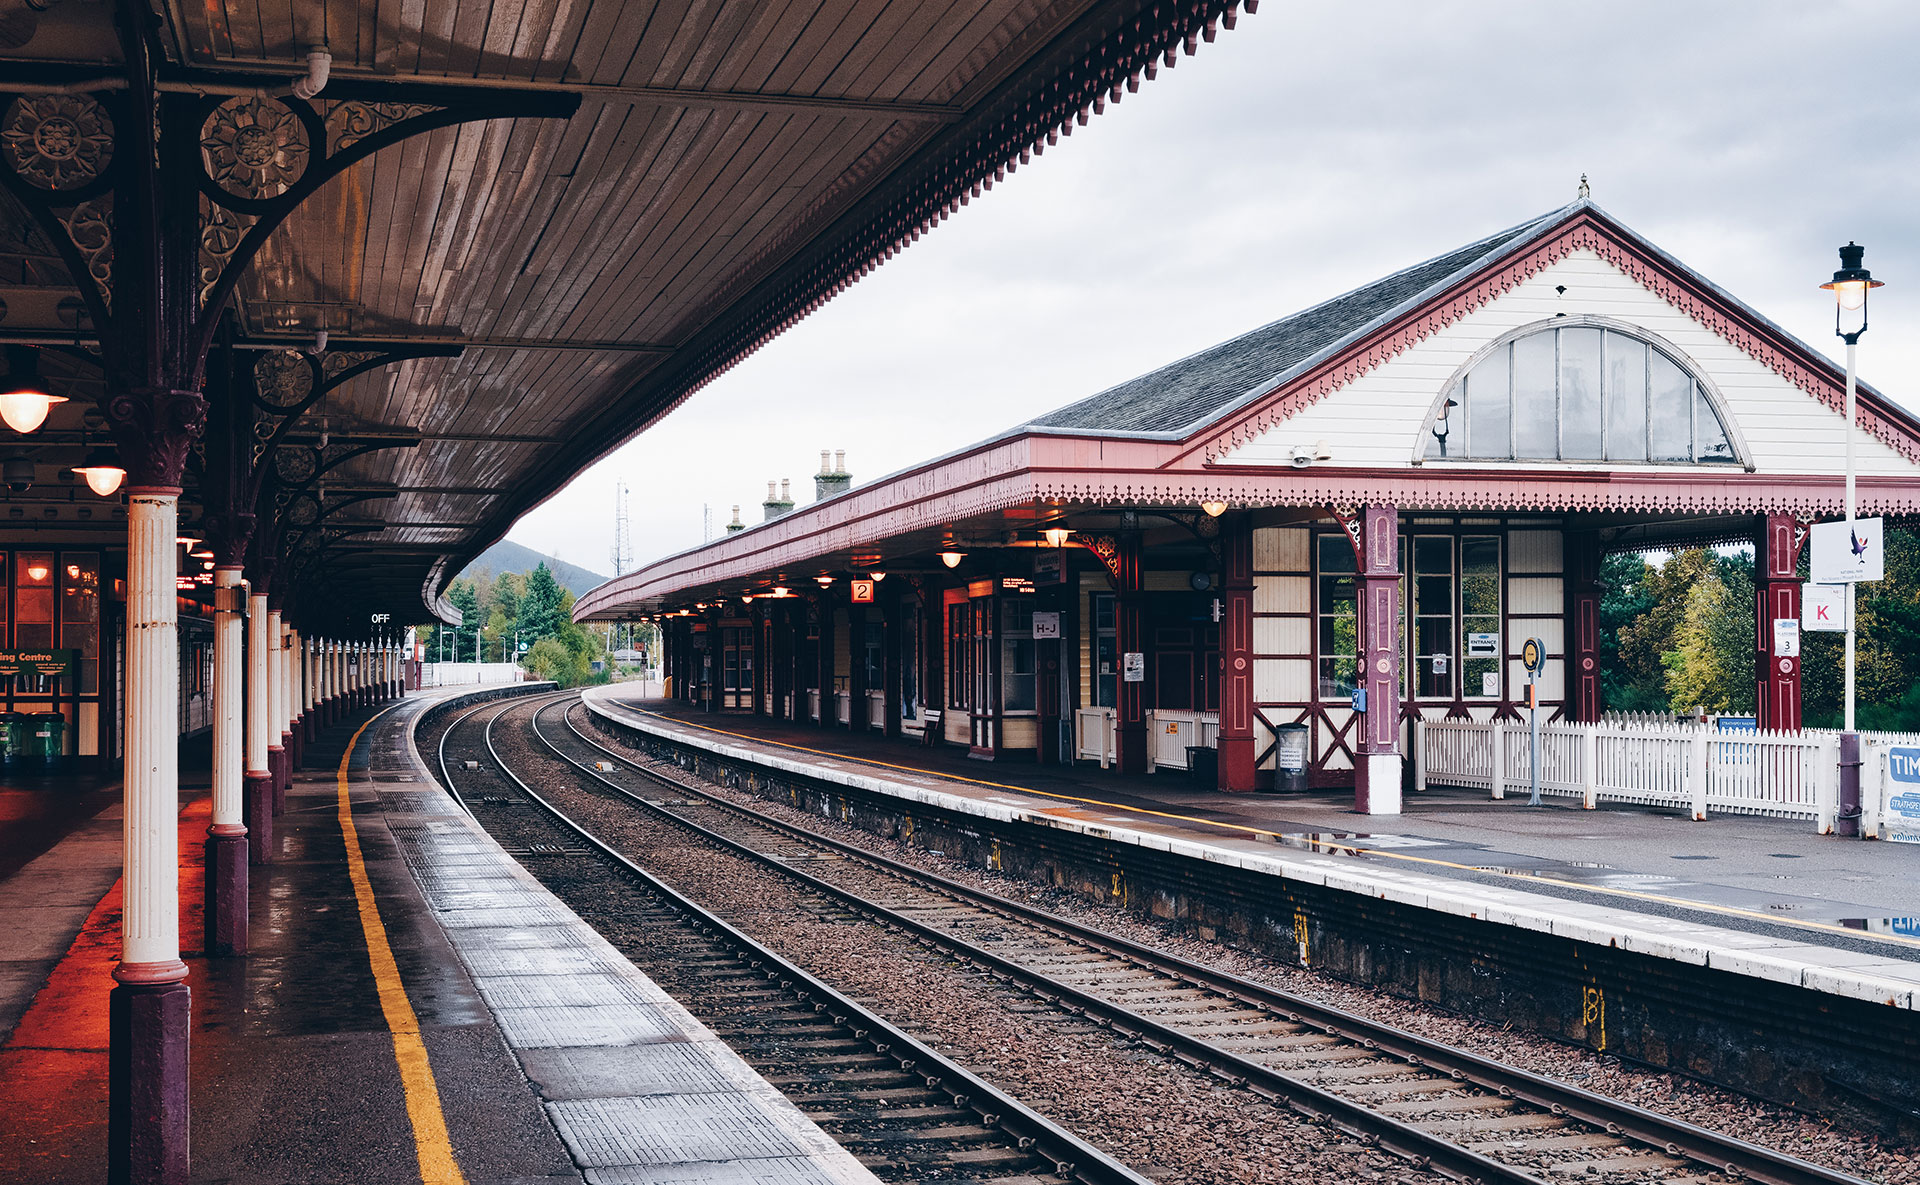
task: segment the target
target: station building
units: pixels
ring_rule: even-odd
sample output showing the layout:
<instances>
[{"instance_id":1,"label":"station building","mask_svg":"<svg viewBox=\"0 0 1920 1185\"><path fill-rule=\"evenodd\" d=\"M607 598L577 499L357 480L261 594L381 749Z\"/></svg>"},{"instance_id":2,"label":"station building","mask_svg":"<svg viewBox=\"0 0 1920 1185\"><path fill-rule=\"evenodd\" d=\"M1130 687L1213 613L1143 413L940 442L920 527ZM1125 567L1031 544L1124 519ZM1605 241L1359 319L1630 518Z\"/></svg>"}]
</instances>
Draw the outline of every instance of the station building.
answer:
<instances>
[{"instance_id":1,"label":"station building","mask_svg":"<svg viewBox=\"0 0 1920 1185\"><path fill-rule=\"evenodd\" d=\"M766 520L611 581L579 600L580 620L655 619L666 631L671 695L709 709L898 735L996 761L1093 762L1131 773L1214 758L1222 790L1269 788L1304 727L1309 784L1353 789L1361 811L1397 812L1415 720L1517 718L1529 692L1523 645L1536 638L1545 654L1533 688L1549 719L1594 720L1602 715L1599 565L1609 551L1748 542L1757 548L1758 703L1763 727L1800 727L1800 660L1772 653L1771 618L1798 617L1799 557L1810 523L1842 512L1844 377L1831 362L1583 198L1569 206L1363 286L945 456L852 489L824 462L819 500L790 512L775 494ZM1856 421L1861 514L1910 515L1920 501L1920 423L1863 386Z\"/></svg>"}]
</instances>

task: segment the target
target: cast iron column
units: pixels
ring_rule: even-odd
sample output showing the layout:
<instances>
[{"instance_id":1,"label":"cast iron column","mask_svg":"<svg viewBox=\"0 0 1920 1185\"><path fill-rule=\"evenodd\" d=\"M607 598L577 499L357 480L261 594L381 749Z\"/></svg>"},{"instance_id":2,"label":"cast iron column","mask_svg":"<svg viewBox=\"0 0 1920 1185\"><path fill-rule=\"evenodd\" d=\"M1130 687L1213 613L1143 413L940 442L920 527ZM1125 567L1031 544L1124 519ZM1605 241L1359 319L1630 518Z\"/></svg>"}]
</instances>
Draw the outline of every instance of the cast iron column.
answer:
<instances>
[{"instance_id":1,"label":"cast iron column","mask_svg":"<svg viewBox=\"0 0 1920 1185\"><path fill-rule=\"evenodd\" d=\"M822 594L817 603L818 620L817 669L819 692L819 708L818 727L825 729L836 725L833 697L836 667L834 637L835 611Z\"/></svg>"},{"instance_id":2,"label":"cast iron column","mask_svg":"<svg viewBox=\"0 0 1920 1185\"><path fill-rule=\"evenodd\" d=\"M1568 632L1569 669L1571 682L1568 707L1573 720L1581 723L1598 722L1603 711L1599 614L1601 594L1600 573L1602 550L1598 534L1593 532L1570 532L1565 539L1567 605L1565 627Z\"/></svg>"},{"instance_id":3,"label":"cast iron column","mask_svg":"<svg viewBox=\"0 0 1920 1185\"><path fill-rule=\"evenodd\" d=\"M1358 622L1362 637L1362 678L1367 697L1356 768L1356 811L1363 814L1397 814L1401 812L1402 758L1400 748L1400 629L1401 615L1398 518L1393 505L1369 505L1362 510Z\"/></svg>"},{"instance_id":4,"label":"cast iron column","mask_svg":"<svg viewBox=\"0 0 1920 1185\"><path fill-rule=\"evenodd\" d=\"M898 580L889 584L890 590L882 598L883 697L884 701L882 734L889 738L898 738L901 733L902 656L900 650L902 631L900 618L902 609Z\"/></svg>"},{"instance_id":5,"label":"cast iron column","mask_svg":"<svg viewBox=\"0 0 1920 1185\"><path fill-rule=\"evenodd\" d=\"M273 812L276 816L285 811L285 798L290 776L286 746L288 740L286 692L284 676L284 636L280 608L272 607L273 600L270 594L267 618L267 688L269 753L268 766L272 778Z\"/></svg>"},{"instance_id":6,"label":"cast iron column","mask_svg":"<svg viewBox=\"0 0 1920 1185\"><path fill-rule=\"evenodd\" d=\"M868 730L866 650L866 606L849 604L848 613L849 687L848 692L849 714L848 728L850 732L859 733Z\"/></svg>"},{"instance_id":7,"label":"cast iron column","mask_svg":"<svg viewBox=\"0 0 1920 1185\"><path fill-rule=\"evenodd\" d=\"M235 565L217 567L214 576L214 648L212 793L212 820L207 832L204 907L206 948L210 955L244 955L248 944L248 855L243 792L244 754L242 696L243 692L244 596L241 568Z\"/></svg>"},{"instance_id":8,"label":"cast iron column","mask_svg":"<svg viewBox=\"0 0 1920 1185\"><path fill-rule=\"evenodd\" d=\"M1757 725L1762 729L1796 731L1802 728L1801 668L1798 656L1775 656L1773 622L1777 619L1801 620L1801 589L1798 577L1798 557L1805 530L1793 515L1771 514L1765 517L1756 548L1757 621L1756 625Z\"/></svg>"},{"instance_id":9,"label":"cast iron column","mask_svg":"<svg viewBox=\"0 0 1920 1185\"><path fill-rule=\"evenodd\" d=\"M1127 682L1124 673L1127 654L1145 655L1143 591L1143 570L1140 539L1137 532L1125 532L1116 540L1116 647L1122 657L1122 673L1118 686L1116 719L1118 770L1125 774L1145 773L1148 740L1144 716L1144 681Z\"/></svg>"},{"instance_id":10,"label":"cast iron column","mask_svg":"<svg viewBox=\"0 0 1920 1185\"><path fill-rule=\"evenodd\" d=\"M1256 789L1257 759L1254 720L1253 670L1253 527L1250 513L1235 513L1221 521L1223 572L1220 629L1219 717L1217 787L1226 792L1249 792Z\"/></svg>"},{"instance_id":11,"label":"cast iron column","mask_svg":"<svg viewBox=\"0 0 1920 1185\"><path fill-rule=\"evenodd\" d=\"M271 861L273 850L273 778L270 766L271 694L269 680L267 594L256 590L249 596L247 626L248 657L245 702L246 743L244 788L252 861L257 864Z\"/></svg>"}]
</instances>

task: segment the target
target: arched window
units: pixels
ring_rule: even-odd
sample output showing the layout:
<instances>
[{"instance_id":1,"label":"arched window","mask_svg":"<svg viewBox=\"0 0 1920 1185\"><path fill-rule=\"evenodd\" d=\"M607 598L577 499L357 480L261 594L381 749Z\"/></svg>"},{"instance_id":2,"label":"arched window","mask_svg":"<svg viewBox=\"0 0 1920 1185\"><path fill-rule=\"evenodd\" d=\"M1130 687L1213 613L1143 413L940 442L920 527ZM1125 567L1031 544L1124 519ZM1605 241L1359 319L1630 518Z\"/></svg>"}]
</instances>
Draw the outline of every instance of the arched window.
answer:
<instances>
[{"instance_id":1,"label":"arched window","mask_svg":"<svg viewBox=\"0 0 1920 1185\"><path fill-rule=\"evenodd\" d=\"M1573 322L1524 331L1497 345L1455 381L1433 413L1423 455L1426 459L1688 463L1740 463L1739 451L1704 384L1663 349L1645 339L1607 325Z\"/></svg>"}]
</instances>

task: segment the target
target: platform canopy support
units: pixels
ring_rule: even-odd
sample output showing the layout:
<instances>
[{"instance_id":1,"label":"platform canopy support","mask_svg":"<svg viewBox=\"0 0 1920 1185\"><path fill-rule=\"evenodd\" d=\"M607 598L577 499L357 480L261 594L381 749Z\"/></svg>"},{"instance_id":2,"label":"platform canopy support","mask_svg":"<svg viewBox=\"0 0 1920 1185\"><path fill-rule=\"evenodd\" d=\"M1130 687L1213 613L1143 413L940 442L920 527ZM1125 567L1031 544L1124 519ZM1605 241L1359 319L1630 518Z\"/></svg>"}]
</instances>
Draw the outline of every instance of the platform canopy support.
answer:
<instances>
[{"instance_id":1,"label":"platform canopy support","mask_svg":"<svg viewBox=\"0 0 1920 1185\"><path fill-rule=\"evenodd\" d=\"M1253 660L1253 595L1255 590L1252 515L1238 512L1222 521L1221 540L1223 585L1220 608L1220 687L1217 785L1222 791L1238 793L1256 790L1257 758L1254 719Z\"/></svg>"},{"instance_id":2,"label":"platform canopy support","mask_svg":"<svg viewBox=\"0 0 1920 1185\"><path fill-rule=\"evenodd\" d=\"M1756 541L1756 624L1757 724L1761 729L1795 731L1803 727L1801 657L1775 654L1775 621L1788 620L1797 623L1801 620L1801 587L1798 571L1800 554L1808 534L1809 524L1789 514L1768 514L1761 522L1760 536Z\"/></svg>"},{"instance_id":3,"label":"platform canopy support","mask_svg":"<svg viewBox=\"0 0 1920 1185\"><path fill-rule=\"evenodd\" d=\"M1363 814L1388 815L1401 813L1403 761L1401 748L1400 639L1401 606L1398 513L1394 505L1374 504L1362 508L1356 520L1359 528L1359 627L1361 639L1361 684L1366 694L1366 712L1358 727L1360 736L1356 757L1356 811Z\"/></svg>"}]
</instances>

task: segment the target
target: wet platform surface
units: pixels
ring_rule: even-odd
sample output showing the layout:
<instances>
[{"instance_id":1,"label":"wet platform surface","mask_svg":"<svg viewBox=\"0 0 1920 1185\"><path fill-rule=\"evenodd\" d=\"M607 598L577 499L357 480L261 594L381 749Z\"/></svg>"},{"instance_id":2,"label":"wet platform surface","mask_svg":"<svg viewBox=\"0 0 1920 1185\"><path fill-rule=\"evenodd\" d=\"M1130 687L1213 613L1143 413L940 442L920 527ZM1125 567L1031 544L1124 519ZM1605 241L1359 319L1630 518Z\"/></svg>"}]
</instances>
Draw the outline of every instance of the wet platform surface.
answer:
<instances>
[{"instance_id":1,"label":"wet platform surface","mask_svg":"<svg viewBox=\"0 0 1920 1185\"><path fill-rule=\"evenodd\" d=\"M1449 912L1485 905L1475 916L1507 916L1524 901L1529 926L1563 919L1569 928L1639 927L1642 950L1670 950L1693 960L1693 946L1711 941L1727 949L1722 965L1744 964L1770 978L1789 977L1795 965L1858 972L1851 978L1885 977L1887 984L1861 990L1915 1004L1920 974L1920 846L1819 836L1808 821L1725 815L1694 823L1676 812L1622 805L1586 811L1566 800L1529 808L1524 795L1494 801L1481 791L1438 789L1408 794L1402 816L1364 816L1353 811L1350 792L1228 795L1194 783L1184 770L1132 776L1096 767L969 760L961 749L699 710L683 703L639 697L616 686L588 693L600 705L701 743L738 746L849 778L878 779L907 790L952 795L983 809L1022 812L1089 831L1127 833L1126 842L1181 842L1279 868L1274 860L1369 891L1385 885L1414 900L1442 885Z\"/></svg>"},{"instance_id":2,"label":"wet platform surface","mask_svg":"<svg viewBox=\"0 0 1920 1185\"><path fill-rule=\"evenodd\" d=\"M797 1181L870 1181L856 1163L475 828L418 764L407 739L416 716L439 696L428 693L377 715L353 749L348 778L354 829L394 966L425 1050L454 1163L469 1183L670 1179L677 1173L717 1181L749 1180L755 1171ZM274 863L251 870L251 949L243 959L202 957L200 848L209 815L203 771L181 814L182 932L193 1003L191 1086L193 1180L239 1183L421 1180L425 1163L396 1054L396 1025L384 1002L349 872L335 770L351 736L376 713L361 711L311 745L276 826ZM58 841L0 881L0 910L10 921L0 945L0 1016L0 1140L10 1172L37 1183L105 1180L107 993L118 948L120 813L117 802L67 826Z\"/></svg>"}]
</instances>

